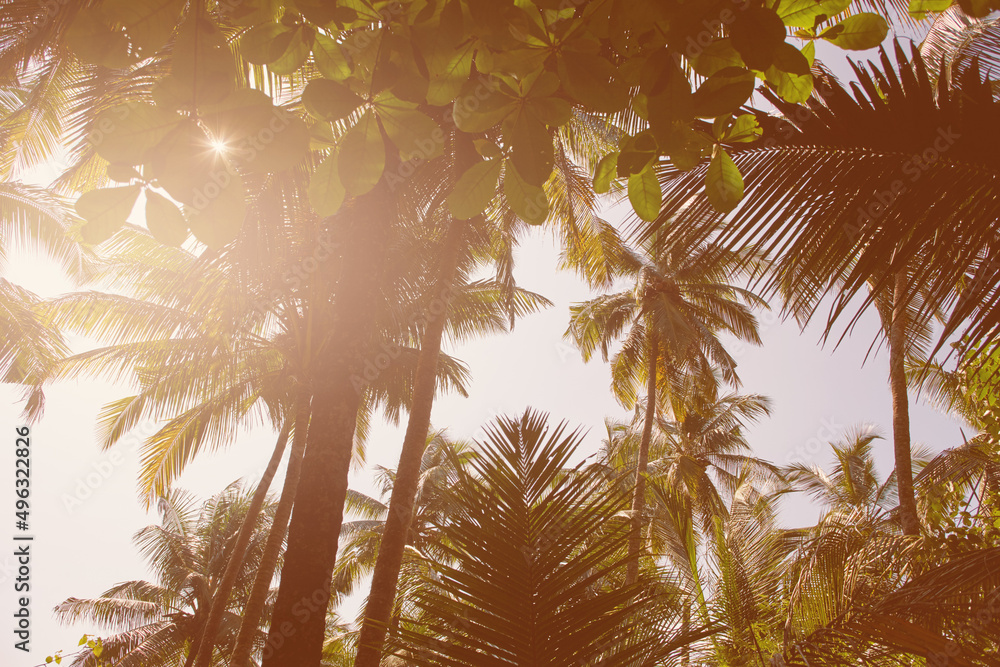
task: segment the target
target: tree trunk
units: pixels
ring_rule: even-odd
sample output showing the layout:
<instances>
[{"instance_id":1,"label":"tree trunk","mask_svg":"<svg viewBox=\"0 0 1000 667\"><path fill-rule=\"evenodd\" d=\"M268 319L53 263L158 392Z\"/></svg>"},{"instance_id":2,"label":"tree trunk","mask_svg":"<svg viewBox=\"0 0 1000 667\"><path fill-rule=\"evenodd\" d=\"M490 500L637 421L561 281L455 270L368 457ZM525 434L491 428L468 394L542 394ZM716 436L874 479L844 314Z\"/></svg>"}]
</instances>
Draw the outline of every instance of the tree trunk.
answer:
<instances>
[{"instance_id":1,"label":"tree trunk","mask_svg":"<svg viewBox=\"0 0 1000 667\"><path fill-rule=\"evenodd\" d=\"M337 216L336 223L343 226L345 235L331 319L316 366L312 410L301 477L288 530L287 545L279 588L261 667L318 667L321 658L328 606L347 489L357 415L364 390L362 378L375 361L371 346L384 281L385 245L390 238L395 214L395 197L388 179L397 177L398 155L394 148L388 151L385 174L372 191L358 198Z\"/></svg>"},{"instance_id":2,"label":"tree trunk","mask_svg":"<svg viewBox=\"0 0 1000 667\"><path fill-rule=\"evenodd\" d=\"M264 501L285 449L292 424L292 418L288 417L285 421L270 459L263 475L255 490L249 507L228 560L225 571L211 602L207 619L195 644L198 648L189 655L188 664L195 655L194 663L195 667L210 667L216 637L235 582L244 562L245 555Z\"/></svg>"},{"instance_id":3,"label":"tree trunk","mask_svg":"<svg viewBox=\"0 0 1000 667\"><path fill-rule=\"evenodd\" d=\"M629 541L626 583L631 584L637 580L641 546L642 518L645 508L645 478L656 406L656 374L659 344L657 334L652 328L652 323L648 323L649 353L646 406L644 423L639 448L636 470L635 490L631 509L633 515Z\"/></svg>"},{"instance_id":4,"label":"tree trunk","mask_svg":"<svg viewBox=\"0 0 1000 667\"><path fill-rule=\"evenodd\" d=\"M294 426L295 430L281 494L247 604L245 608L230 662L230 667L247 667L249 663L276 567L280 555L300 476L309 418L309 391L303 391L298 398Z\"/></svg>"},{"instance_id":5,"label":"tree trunk","mask_svg":"<svg viewBox=\"0 0 1000 667\"><path fill-rule=\"evenodd\" d=\"M899 503L899 514L903 535L919 536L920 530L913 485L909 423L907 386L905 372L906 333L907 326L906 315L906 300L907 278L905 272L901 271L895 274L892 305L892 319L888 331L889 372L893 409L893 437L895 465Z\"/></svg>"},{"instance_id":6,"label":"tree trunk","mask_svg":"<svg viewBox=\"0 0 1000 667\"><path fill-rule=\"evenodd\" d=\"M394 605L402 559L412 523L413 507L419 483L422 459L429 427L436 385L437 368L443 331L447 321L447 307L450 299L465 222L452 221L442 260L441 275L433 290L434 302L421 345L414 381L413 400L379 549L360 635L355 667L378 667L387 629ZM439 302L442 313L433 315Z\"/></svg>"},{"instance_id":7,"label":"tree trunk","mask_svg":"<svg viewBox=\"0 0 1000 667\"><path fill-rule=\"evenodd\" d=\"M414 378L413 398L386 519L374 569L372 582L360 634L354 667L379 667L387 631L393 612L402 560L413 521L413 508L419 484L422 459L428 433L436 386L437 370L443 332L448 319L448 309L463 248L467 222L452 219L441 252L438 276L431 294L434 299L426 310L427 322ZM456 137L456 179L475 161L475 150L470 137Z\"/></svg>"}]
</instances>

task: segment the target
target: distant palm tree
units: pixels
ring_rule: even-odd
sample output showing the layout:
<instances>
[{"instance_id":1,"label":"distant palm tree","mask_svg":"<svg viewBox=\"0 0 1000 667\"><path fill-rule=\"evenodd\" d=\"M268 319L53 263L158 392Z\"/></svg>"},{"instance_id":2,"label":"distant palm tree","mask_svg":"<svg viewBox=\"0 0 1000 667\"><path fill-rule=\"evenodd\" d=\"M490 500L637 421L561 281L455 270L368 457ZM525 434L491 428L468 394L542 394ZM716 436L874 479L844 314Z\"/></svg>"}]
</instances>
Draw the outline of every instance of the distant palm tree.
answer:
<instances>
[{"instance_id":1,"label":"distant palm tree","mask_svg":"<svg viewBox=\"0 0 1000 667\"><path fill-rule=\"evenodd\" d=\"M117 667L144 667L150 664L180 666L189 657L212 603L213 596L229 560L232 545L245 519L250 501L250 495L234 483L199 506L191 495L181 491L173 491L157 504L163 521L136 532L135 542L157 576L154 582L138 580L119 583L95 599L70 598L55 607L56 617L63 623L94 622L116 633L102 638L103 649L99 660L90 652L81 653L71 664L75 667L94 667L99 664ZM233 642L263 548L275 504L269 501L254 523L252 537L223 617L221 638L212 664L222 665Z\"/></svg>"},{"instance_id":2,"label":"distant palm tree","mask_svg":"<svg viewBox=\"0 0 1000 667\"><path fill-rule=\"evenodd\" d=\"M406 665L472 665L494 667L534 664L561 667L584 664L651 665L670 660L681 647L711 632L702 626L682 634L676 604L678 593L670 581L646 571L634 583L621 585L627 560L628 524L613 517L628 506L630 491L607 490L601 475L567 467L582 436L579 431L567 433L565 424L548 427L546 416L529 410L518 419L502 418L488 428L486 443L469 466L456 466L459 478L441 493L454 510L436 526L447 560L424 557L423 574L402 617L395 655Z\"/></svg>"},{"instance_id":3,"label":"distant palm tree","mask_svg":"<svg viewBox=\"0 0 1000 667\"><path fill-rule=\"evenodd\" d=\"M12 251L40 251L57 261L70 280L77 283L84 282L93 276L93 257L87 250L67 237L68 231L77 220L67 200L52 190L17 182L0 182L0 273L4 269ZM0 348L0 382L30 385L43 370L69 352L61 333L47 325L40 311L40 299L29 291L0 277L0 334L4 340Z\"/></svg>"},{"instance_id":4,"label":"distant palm tree","mask_svg":"<svg viewBox=\"0 0 1000 667\"><path fill-rule=\"evenodd\" d=\"M783 472L793 491L804 492L820 503L827 510L842 512L858 511L871 515L890 511L898 505L895 471L882 482L879 478L872 453L872 442L883 438L876 428L869 425L862 425L849 428L839 442L830 443L834 454L834 464L829 473L817 465L798 463L786 467Z\"/></svg>"},{"instance_id":5,"label":"distant palm tree","mask_svg":"<svg viewBox=\"0 0 1000 667\"><path fill-rule=\"evenodd\" d=\"M430 432L421 460L420 477L406 539L406 547L411 559L419 554L438 560L447 558L436 526L447 520L448 515L460 510L450 502L444 491L458 480L458 466L466 467L475 456L475 449L463 442L450 440L443 429ZM386 519L392 508L384 501L390 495L395 482L396 471L378 467L375 472L381 499L371 497L353 490L349 492L344 509L358 518L344 522L341 534L341 550L334 573L334 587L339 596L353 594L359 581L375 567L375 562L384 534ZM395 604L397 616L400 602L399 596L406 595L405 581Z\"/></svg>"},{"instance_id":6,"label":"distant palm tree","mask_svg":"<svg viewBox=\"0 0 1000 667\"><path fill-rule=\"evenodd\" d=\"M651 235L637 252L623 247L617 258L617 275L632 282L632 288L571 306L571 321L566 333L588 361L598 348L606 361L613 346L621 341L621 348L611 360L612 388L619 401L629 409L637 403L641 386L646 386L645 416L636 465L633 507L633 531L630 550L629 580L636 576L640 549L641 517L644 513L646 476L652 432L659 403L670 405L675 414L683 414L683 401L678 400L685 385L695 381L711 393L718 384L715 367L727 383L739 385L735 360L727 353L718 335L726 332L754 344L760 344L756 320L749 306L767 306L755 294L732 283L734 272L752 258L722 250L710 245L681 246L664 244L660 235Z\"/></svg>"}]
</instances>

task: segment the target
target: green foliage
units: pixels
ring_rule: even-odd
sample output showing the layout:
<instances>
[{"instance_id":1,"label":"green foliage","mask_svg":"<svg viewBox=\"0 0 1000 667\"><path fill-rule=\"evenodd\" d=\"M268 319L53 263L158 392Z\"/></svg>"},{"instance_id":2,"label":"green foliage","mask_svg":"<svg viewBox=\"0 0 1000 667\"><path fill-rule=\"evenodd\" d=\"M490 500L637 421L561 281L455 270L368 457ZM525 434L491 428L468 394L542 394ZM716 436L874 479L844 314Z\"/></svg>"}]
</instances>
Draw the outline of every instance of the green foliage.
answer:
<instances>
[{"instance_id":1,"label":"green foliage","mask_svg":"<svg viewBox=\"0 0 1000 667\"><path fill-rule=\"evenodd\" d=\"M503 418L487 430L487 442L469 468L457 467L458 480L442 492L456 510L437 525L449 562L426 561L421 585L414 593L412 617L404 618L398 650L408 665L520 665L532 663L560 666L610 661L619 665L646 664L646 660L663 660L695 637L680 634L677 616L664 604L675 598L671 588L648 576L633 585L620 585L627 524L612 517L627 506L628 493L602 491L600 478L577 470L568 474L564 470L580 439L580 432L567 433L564 425L548 428L545 416L529 411L516 420Z\"/></svg>"}]
</instances>

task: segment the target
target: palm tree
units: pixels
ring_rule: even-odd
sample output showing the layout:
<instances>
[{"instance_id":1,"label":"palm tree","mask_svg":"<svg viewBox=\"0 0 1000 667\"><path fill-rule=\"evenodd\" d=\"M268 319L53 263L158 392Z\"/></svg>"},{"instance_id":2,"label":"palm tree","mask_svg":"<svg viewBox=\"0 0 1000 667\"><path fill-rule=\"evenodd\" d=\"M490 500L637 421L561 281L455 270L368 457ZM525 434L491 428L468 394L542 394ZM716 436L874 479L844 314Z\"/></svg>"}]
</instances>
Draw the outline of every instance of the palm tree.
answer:
<instances>
[{"instance_id":1,"label":"palm tree","mask_svg":"<svg viewBox=\"0 0 1000 667\"><path fill-rule=\"evenodd\" d=\"M111 345L53 362L37 382L102 373L118 376L131 367L139 379L140 393L108 405L100 419L107 448L144 419L167 419L167 424L149 438L144 449L140 492L147 499L163 493L203 448L230 445L239 425L271 419L282 431L254 499L258 508L277 470L290 430L295 432L282 498L257 587L246 617L260 613L269 588L294 495L309 416L310 316L306 290L291 292L270 305L247 298L236 270L228 264L202 260L184 250L165 247L138 230L127 230L104 245L107 265L103 274L111 287L126 288L131 295L91 292L60 297L47 305L47 317L57 324L111 340ZM413 351L403 347L364 393L369 409L380 404L396 414L407 398L401 388L416 359ZM465 370L448 356L438 367L443 387L461 387ZM242 534L219 596L228 596L248 535ZM206 633L213 634L222 619L221 613L208 616ZM246 647L254 638L255 619L244 634ZM479 315L476 302L461 321Z\"/></svg>"},{"instance_id":2,"label":"palm tree","mask_svg":"<svg viewBox=\"0 0 1000 667\"><path fill-rule=\"evenodd\" d=\"M102 664L118 667L137 667L150 664L181 665L192 650L230 556L233 544L247 517L250 497L234 483L199 506L190 494L175 489L158 503L162 524L149 526L136 533L135 542L158 578L154 582L139 580L119 583L95 599L70 598L55 607L55 614L62 623L94 622L116 632L102 639L103 650L99 658L89 651L82 653L73 662L74 667L91 667ZM226 606L223 625L223 640L212 664L224 664L223 657L231 646L256 568L262 556L265 536L276 505L271 501L252 523L252 537L239 571L233 597Z\"/></svg>"},{"instance_id":3,"label":"palm tree","mask_svg":"<svg viewBox=\"0 0 1000 667\"><path fill-rule=\"evenodd\" d=\"M853 96L820 66L811 107L786 103L769 90L762 92L783 117L754 112L764 135L757 141L731 147L734 161L744 175L746 194L717 239L725 248L736 248L753 239L752 248L779 256L765 288L783 292L796 315L808 318L818 309L822 296L832 291L836 294L827 325L827 333L861 288L870 288L862 308L882 300L888 307L879 307L889 344L894 445L900 477L901 520L906 534L919 534L919 524L909 471L909 430L904 363L909 346L907 328L951 309L937 347L962 327L968 328L970 346L991 336L1000 312L989 307L999 276L994 261L996 208L981 203L996 201L996 146L972 138L1000 117L995 85L982 75L978 63L995 64L996 55L988 44L997 19L969 20L957 6L937 17L920 52L915 47L909 57L897 43L895 66L883 51L880 66L870 63L869 70L852 63L859 82L852 84ZM706 163L687 173L661 164L660 177L668 201L651 231L671 221L720 221L706 195L688 196L697 178L709 167ZM687 223L670 225L677 235L700 239L716 228Z\"/></svg>"},{"instance_id":4,"label":"palm tree","mask_svg":"<svg viewBox=\"0 0 1000 667\"><path fill-rule=\"evenodd\" d=\"M675 414L684 413L678 390L691 377L712 388L718 382L711 367L717 366L724 381L737 385L736 363L725 350L717 334L725 332L759 345L756 321L748 306L765 304L749 290L731 284L729 274L744 257L704 244L692 247L662 244L659 236L649 236L640 253L625 249L619 256L619 274L633 282L634 289L603 296L571 307L571 322L566 334L579 348L587 361L598 347L606 361L612 345L624 338L621 349L612 360L612 388L620 403L631 408L638 400L639 385L646 384L645 415L636 466L629 579L634 580L638 567L641 525L645 504L645 480L654 421L658 404L672 400Z\"/></svg>"},{"instance_id":5,"label":"palm tree","mask_svg":"<svg viewBox=\"0 0 1000 667\"><path fill-rule=\"evenodd\" d=\"M822 504L829 511L883 513L891 511L898 505L896 475L895 471L883 481L879 480L872 452L872 442L882 438L877 429L868 424L849 428L840 441L831 443L834 456L834 465L828 473L815 464L811 466L801 463L792 464L784 469L784 474L793 490L803 492Z\"/></svg>"},{"instance_id":6,"label":"palm tree","mask_svg":"<svg viewBox=\"0 0 1000 667\"><path fill-rule=\"evenodd\" d=\"M627 507L630 491L607 490L599 474L587 474L580 466L566 471L581 436L579 432L567 433L564 423L551 429L544 415L528 411L518 419L502 418L487 430L487 443L467 468L458 466L458 481L442 492L456 511L436 525L447 560L425 557L424 575L401 622L398 656L408 665L578 665L606 661L618 665L659 664L682 646L706 635L705 627L681 634L676 611L671 607L677 593L669 582L647 573L632 584L621 585L629 533L628 523L611 518Z\"/></svg>"},{"instance_id":7,"label":"palm tree","mask_svg":"<svg viewBox=\"0 0 1000 667\"><path fill-rule=\"evenodd\" d=\"M466 466L477 454L469 444L448 439L444 430L430 432L422 457L420 469L420 481L415 498L411 522L406 532L406 548L412 554L424 554L437 560L446 558L446 554L440 547L435 525L445 521L448 515L458 510L448 503L443 491L457 481L458 471L455 465ZM348 494L346 510L359 518L344 523L341 536L341 549L334 575L334 586L339 596L353 594L360 579L376 567L376 556L380 552L385 533L386 520L392 510L384 500L391 495L398 472L378 467L375 472L382 500L365 495L353 490ZM394 605L397 614L401 596L406 588L405 584Z\"/></svg>"},{"instance_id":8,"label":"palm tree","mask_svg":"<svg viewBox=\"0 0 1000 667\"><path fill-rule=\"evenodd\" d=\"M56 260L70 279L78 283L92 278L94 268L91 253L69 239L66 233L77 220L66 199L51 190L18 182L0 182L0 261L5 263L11 250L43 251ZM39 312L40 299L27 290L0 277L0 329L3 333L4 342L0 352L0 379L5 382L30 385L38 374L69 351L61 333L47 326Z\"/></svg>"},{"instance_id":9,"label":"palm tree","mask_svg":"<svg viewBox=\"0 0 1000 667\"><path fill-rule=\"evenodd\" d=\"M789 561L799 543L796 532L784 530L776 522L777 502L784 492L761 493L750 484L743 484L737 490L725 519L717 519L710 544L711 565L714 581L710 588L712 617L721 621L724 630L712 638L713 658L720 663L730 665L769 665L773 654L780 653L786 612L784 605Z\"/></svg>"}]
</instances>

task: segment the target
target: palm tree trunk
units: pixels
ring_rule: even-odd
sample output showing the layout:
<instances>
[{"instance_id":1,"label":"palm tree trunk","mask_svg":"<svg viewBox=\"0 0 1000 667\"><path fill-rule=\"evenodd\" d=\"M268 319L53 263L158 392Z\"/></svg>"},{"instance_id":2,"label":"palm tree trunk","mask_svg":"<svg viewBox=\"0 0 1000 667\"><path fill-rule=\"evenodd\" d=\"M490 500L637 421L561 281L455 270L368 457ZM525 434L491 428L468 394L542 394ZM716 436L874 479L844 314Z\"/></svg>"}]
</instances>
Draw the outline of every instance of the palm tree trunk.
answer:
<instances>
[{"instance_id":1,"label":"palm tree trunk","mask_svg":"<svg viewBox=\"0 0 1000 667\"><path fill-rule=\"evenodd\" d=\"M905 374L906 320L906 299L907 279L905 271L900 271L895 274L892 305L892 318L888 333L889 367L890 384L893 407L893 438L900 521L904 535L920 535L920 525L917 513L912 473L907 386Z\"/></svg>"},{"instance_id":2,"label":"palm tree trunk","mask_svg":"<svg viewBox=\"0 0 1000 667\"><path fill-rule=\"evenodd\" d=\"M230 661L230 667L245 667L249 664L255 639L259 630L271 584L283 544L301 472L310 412L308 391L302 391L298 396L291 451L280 497L246 606Z\"/></svg>"},{"instance_id":3,"label":"palm tree trunk","mask_svg":"<svg viewBox=\"0 0 1000 667\"><path fill-rule=\"evenodd\" d=\"M364 376L366 359L370 365L371 345L383 286L387 240L391 238L396 196L386 175L397 178L398 152L393 148L386 152L386 172L372 191L357 198L338 214L337 224L342 226L344 242L339 258L339 275L331 320L321 333L327 334L316 365L312 411L296 499L289 525L282 575L261 667L317 667L320 663L334 568L348 483L357 416L364 390L359 379Z\"/></svg>"},{"instance_id":4,"label":"palm tree trunk","mask_svg":"<svg viewBox=\"0 0 1000 667\"><path fill-rule=\"evenodd\" d=\"M413 508L419 484L422 459L428 433L436 386L437 369L443 332L448 319L448 308L464 243L467 222L452 219L441 254L438 277L433 290L434 305L428 309L428 320L421 346L414 378L413 399L399 462L393 485L388 511L373 573L373 577L360 634L354 667L379 667L386 635L394 608L400 571L413 520ZM456 137L456 172L460 175L475 159L475 149L470 137Z\"/></svg>"},{"instance_id":5,"label":"palm tree trunk","mask_svg":"<svg viewBox=\"0 0 1000 667\"><path fill-rule=\"evenodd\" d=\"M270 459L263 475L255 490L245 517L230 555L222 578L213 597L205 624L196 642L197 652L193 651L189 655L186 665L190 664L193 657L195 667L210 667L216 636L233 587L244 562L244 558L266 496L285 449L292 425L292 418L288 417L285 421Z\"/></svg>"},{"instance_id":6,"label":"palm tree trunk","mask_svg":"<svg viewBox=\"0 0 1000 667\"><path fill-rule=\"evenodd\" d=\"M642 518L645 508L645 476L648 464L648 458L656 405L656 376L658 357L658 338L651 322L648 324L649 352L646 406L644 422L637 460L635 488L632 505L632 523L628 549L626 584L633 584L638 576L638 569L641 546Z\"/></svg>"}]
</instances>

